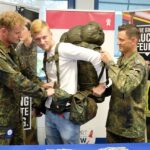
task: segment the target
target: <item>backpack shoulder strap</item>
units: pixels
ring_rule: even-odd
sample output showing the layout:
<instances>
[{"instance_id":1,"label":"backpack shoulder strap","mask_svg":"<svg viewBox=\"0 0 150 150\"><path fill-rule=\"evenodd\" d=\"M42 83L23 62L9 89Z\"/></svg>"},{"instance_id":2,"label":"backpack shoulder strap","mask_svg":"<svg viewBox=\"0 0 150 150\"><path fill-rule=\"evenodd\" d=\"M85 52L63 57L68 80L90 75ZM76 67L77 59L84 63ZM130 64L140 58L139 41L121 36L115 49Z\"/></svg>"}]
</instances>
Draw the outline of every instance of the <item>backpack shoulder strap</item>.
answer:
<instances>
[{"instance_id":1,"label":"backpack shoulder strap","mask_svg":"<svg viewBox=\"0 0 150 150\"><path fill-rule=\"evenodd\" d=\"M47 54L48 53L44 52L43 65L42 71L43 70L45 73L47 81L48 80L46 68L47 55Z\"/></svg>"},{"instance_id":2,"label":"backpack shoulder strap","mask_svg":"<svg viewBox=\"0 0 150 150\"><path fill-rule=\"evenodd\" d=\"M57 86L60 87L60 81L59 68L59 57L58 48L60 43L59 42L56 46L55 51L55 60L57 72L56 71L57 77Z\"/></svg>"},{"instance_id":3,"label":"backpack shoulder strap","mask_svg":"<svg viewBox=\"0 0 150 150\"><path fill-rule=\"evenodd\" d=\"M98 80L99 81L100 81L104 72L105 67L106 68L104 62L102 65L102 69L99 75ZM109 83L108 70L106 69L106 85L110 84Z\"/></svg>"},{"instance_id":4,"label":"backpack shoulder strap","mask_svg":"<svg viewBox=\"0 0 150 150\"><path fill-rule=\"evenodd\" d=\"M46 78L47 77L46 68L46 62L50 62L55 60L57 72L56 75L57 73L57 86L59 87L60 82L59 75L59 55L58 50L59 42L56 46L55 50L55 54L52 56L47 58L47 54L45 51L44 55L43 64L43 68L46 74Z\"/></svg>"}]
</instances>

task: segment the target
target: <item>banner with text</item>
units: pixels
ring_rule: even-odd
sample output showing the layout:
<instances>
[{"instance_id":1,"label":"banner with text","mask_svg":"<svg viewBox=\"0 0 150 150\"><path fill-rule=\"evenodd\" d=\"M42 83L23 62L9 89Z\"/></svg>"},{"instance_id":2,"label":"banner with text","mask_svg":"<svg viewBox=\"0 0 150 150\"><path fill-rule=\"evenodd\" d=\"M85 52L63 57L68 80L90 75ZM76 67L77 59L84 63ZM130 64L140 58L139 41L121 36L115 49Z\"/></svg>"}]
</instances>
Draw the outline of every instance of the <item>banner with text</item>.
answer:
<instances>
[{"instance_id":1,"label":"banner with text","mask_svg":"<svg viewBox=\"0 0 150 150\"><path fill-rule=\"evenodd\" d=\"M123 22L124 24L129 23L135 24L139 29L141 34L141 35L138 45L138 51L145 59L146 60L150 60L150 10L146 10L142 11L137 11L123 12Z\"/></svg>"}]
</instances>

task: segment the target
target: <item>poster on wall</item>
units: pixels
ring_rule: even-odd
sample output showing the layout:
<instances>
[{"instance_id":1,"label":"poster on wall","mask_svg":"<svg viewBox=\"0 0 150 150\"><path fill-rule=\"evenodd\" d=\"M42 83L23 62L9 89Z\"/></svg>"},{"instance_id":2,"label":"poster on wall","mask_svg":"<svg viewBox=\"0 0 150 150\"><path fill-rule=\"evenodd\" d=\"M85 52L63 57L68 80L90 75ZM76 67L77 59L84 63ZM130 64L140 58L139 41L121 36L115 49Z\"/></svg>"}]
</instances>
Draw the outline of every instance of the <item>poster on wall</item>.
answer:
<instances>
[{"instance_id":1,"label":"poster on wall","mask_svg":"<svg viewBox=\"0 0 150 150\"><path fill-rule=\"evenodd\" d=\"M138 43L138 52L142 55L149 65L150 65L150 10L145 10L141 11L137 11L123 12L123 23L125 24L130 23L134 24L138 27L141 34L141 36ZM149 101L147 97L148 102L147 100L147 114L149 114L150 116L150 99ZM148 78L150 81L150 74L149 72L149 78ZM147 93L149 93L148 91Z\"/></svg>"},{"instance_id":2,"label":"poster on wall","mask_svg":"<svg viewBox=\"0 0 150 150\"><path fill-rule=\"evenodd\" d=\"M114 30L115 12L111 11L104 11L106 12L98 11L77 11L51 10L47 10L46 13L46 20L53 34L53 37L56 42L58 42L62 34L72 27L79 25L84 25L91 21L95 21L101 25L104 31L105 35L105 41L102 46L102 48L109 51L112 55L113 57L114 53ZM98 104L98 112L96 117L87 123L81 126L80 135L80 143L85 144L94 144L97 140L101 140L105 139L106 135L105 126L108 109L109 99L109 97L107 101L106 99L103 103Z\"/></svg>"},{"instance_id":3,"label":"poster on wall","mask_svg":"<svg viewBox=\"0 0 150 150\"><path fill-rule=\"evenodd\" d=\"M123 22L124 24L129 23L135 24L139 29L141 34L141 35L138 45L138 51L145 59L146 60L150 60L150 10L145 11L123 12Z\"/></svg>"}]
</instances>

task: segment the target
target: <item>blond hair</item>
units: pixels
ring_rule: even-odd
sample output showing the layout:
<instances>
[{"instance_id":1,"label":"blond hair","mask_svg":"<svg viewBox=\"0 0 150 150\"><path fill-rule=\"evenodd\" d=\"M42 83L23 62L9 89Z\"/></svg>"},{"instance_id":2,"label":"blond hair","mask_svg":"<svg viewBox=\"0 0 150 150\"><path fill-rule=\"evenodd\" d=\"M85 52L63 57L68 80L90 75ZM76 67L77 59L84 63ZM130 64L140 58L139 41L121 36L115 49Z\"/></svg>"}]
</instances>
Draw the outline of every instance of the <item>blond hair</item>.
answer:
<instances>
[{"instance_id":1,"label":"blond hair","mask_svg":"<svg viewBox=\"0 0 150 150\"><path fill-rule=\"evenodd\" d=\"M31 23L31 29L30 30L32 35L33 35L40 32L43 28L45 28L49 29L49 28L46 22L42 20L37 19L35 20Z\"/></svg>"},{"instance_id":2,"label":"blond hair","mask_svg":"<svg viewBox=\"0 0 150 150\"><path fill-rule=\"evenodd\" d=\"M26 25L25 24L25 20L24 17L19 14L19 13L12 11L6 11L8 12L4 12L0 14L0 28L3 27L4 27L11 30L12 29L17 25L22 26Z\"/></svg>"}]
</instances>

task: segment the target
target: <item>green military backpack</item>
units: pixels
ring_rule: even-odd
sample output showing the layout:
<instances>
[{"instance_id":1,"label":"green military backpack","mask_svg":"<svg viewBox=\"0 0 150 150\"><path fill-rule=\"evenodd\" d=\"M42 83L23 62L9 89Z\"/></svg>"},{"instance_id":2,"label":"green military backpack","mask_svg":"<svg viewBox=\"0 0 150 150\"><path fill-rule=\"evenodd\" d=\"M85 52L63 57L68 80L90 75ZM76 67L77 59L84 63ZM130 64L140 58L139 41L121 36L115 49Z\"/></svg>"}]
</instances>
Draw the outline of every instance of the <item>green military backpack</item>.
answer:
<instances>
[{"instance_id":1,"label":"green military backpack","mask_svg":"<svg viewBox=\"0 0 150 150\"><path fill-rule=\"evenodd\" d=\"M99 52L101 47L99 47L103 44L105 36L101 26L96 22L90 22L83 26L76 26L72 28L67 32L66 32L61 36L60 41L61 42L67 42L83 47L87 48L92 49ZM104 71L105 66L102 62L102 70L99 76L98 76L96 71L93 65L89 62L79 60L78 63L78 89L79 91L90 90L94 87L98 85L102 75ZM96 97L91 94L90 93L90 97L94 99L97 103L99 103L103 102L108 94L106 96L106 92L99 97ZM108 85L109 83L108 74L106 70L106 80L107 78L106 84Z\"/></svg>"}]
</instances>

